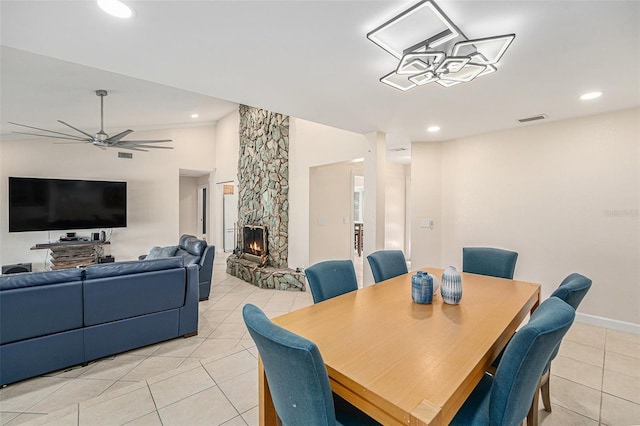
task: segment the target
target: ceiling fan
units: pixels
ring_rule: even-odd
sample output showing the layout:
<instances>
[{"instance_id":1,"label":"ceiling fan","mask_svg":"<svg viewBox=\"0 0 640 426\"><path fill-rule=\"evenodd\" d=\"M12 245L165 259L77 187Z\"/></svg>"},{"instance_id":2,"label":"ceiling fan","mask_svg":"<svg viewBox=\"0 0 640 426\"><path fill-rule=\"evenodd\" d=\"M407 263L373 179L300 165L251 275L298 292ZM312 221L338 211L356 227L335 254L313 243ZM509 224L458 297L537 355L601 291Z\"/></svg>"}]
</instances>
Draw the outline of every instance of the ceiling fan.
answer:
<instances>
[{"instance_id":1,"label":"ceiling fan","mask_svg":"<svg viewBox=\"0 0 640 426\"><path fill-rule=\"evenodd\" d=\"M13 122L8 122L11 124L48 133L49 134L40 134L15 131L12 133L51 138L70 140L75 142L60 142L63 143L90 143L102 149L111 148L116 148L148 152L148 148L157 149L173 149L173 147L164 146L148 145L157 143L172 142L172 139L150 140L121 140L134 131L130 129L124 131L113 136L106 134L103 129L103 103L104 97L108 95L107 90L96 90L96 95L100 97L101 113L100 112L101 127L99 131L94 135L81 130L61 120L56 120L60 123L80 133L82 136L39 128Z\"/></svg>"}]
</instances>

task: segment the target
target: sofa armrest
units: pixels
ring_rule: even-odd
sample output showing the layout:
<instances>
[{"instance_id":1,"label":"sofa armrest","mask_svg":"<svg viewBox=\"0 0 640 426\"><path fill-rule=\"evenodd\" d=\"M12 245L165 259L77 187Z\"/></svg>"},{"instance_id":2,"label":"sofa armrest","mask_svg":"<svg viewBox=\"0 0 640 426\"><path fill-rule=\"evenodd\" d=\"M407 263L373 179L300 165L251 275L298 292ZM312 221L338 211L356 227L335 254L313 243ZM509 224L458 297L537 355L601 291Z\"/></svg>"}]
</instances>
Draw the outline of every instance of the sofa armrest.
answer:
<instances>
[{"instance_id":1,"label":"sofa armrest","mask_svg":"<svg viewBox=\"0 0 640 426\"><path fill-rule=\"evenodd\" d=\"M200 274L199 282L209 281L210 282L212 278L213 267L213 263L215 255L215 246L211 245L207 246L199 262Z\"/></svg>"},{"instance_id":2,"label":"sofa armrest","mask_svg":"<svg viewBox=\"0 0 640 426\"><path fill-rule=\"evenodd\" d=\"M199 298L198 265L190 265L185 266L186 272L186 284L185 301L184 306L180 308L179 319L179 329L178 334L183 336L190 335L197 333L198 327L198 308Z\"/></svg>"},{"instance_id":3,"label":"sofa armrest","mask_svg":"<svg viewBox=\"0 0 640 426\"><path fill-rule=\"evenodd\" d=\"M209 244L206 248L200 260L199 264L200 270L199 274L200 292L200 300L206 299L209 297L213 271L213 265L215 254L215 246Z\"/></svg>"}]
</instances>

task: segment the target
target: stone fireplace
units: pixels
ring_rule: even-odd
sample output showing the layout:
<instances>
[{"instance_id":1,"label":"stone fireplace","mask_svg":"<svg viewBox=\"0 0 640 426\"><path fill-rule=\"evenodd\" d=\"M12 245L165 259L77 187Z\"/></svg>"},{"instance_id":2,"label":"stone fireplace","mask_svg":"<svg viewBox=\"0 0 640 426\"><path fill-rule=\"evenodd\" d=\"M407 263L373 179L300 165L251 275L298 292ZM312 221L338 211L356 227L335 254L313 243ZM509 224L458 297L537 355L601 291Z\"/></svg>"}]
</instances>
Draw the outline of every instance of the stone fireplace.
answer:
<instances>
[{"instance_id":1,"label":"stone fireplace","mask_svg":"<svg viewBox=\"0 0 640 426\"><path fill-rule=\"evenodd\" d=\"M305 274L288 268L288 214L289 166L288 161L289 139L289 116L243 105L240 105L240 139L238 167L238 230L239 228L237 255L229 256L227 260L227 272L259 287L287 290L291 289L305 291Z\"/></svg>"}]
</instances>

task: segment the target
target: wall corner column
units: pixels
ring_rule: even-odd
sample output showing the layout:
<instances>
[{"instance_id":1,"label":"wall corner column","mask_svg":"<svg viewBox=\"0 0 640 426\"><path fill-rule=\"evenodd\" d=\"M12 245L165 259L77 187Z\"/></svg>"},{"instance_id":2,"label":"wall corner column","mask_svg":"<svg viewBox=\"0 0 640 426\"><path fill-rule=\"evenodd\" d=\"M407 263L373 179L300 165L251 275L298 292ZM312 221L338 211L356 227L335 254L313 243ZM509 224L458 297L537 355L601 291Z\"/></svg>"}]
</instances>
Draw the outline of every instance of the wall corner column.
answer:
<instances>
[{"instance_id":1,"label":"wall corner column","mask_svg":"<svg viewBox=\"0 0 640 426\"><path fill-rule=\"evenodd\" d=\"M364 165L364 182L365 186L364 201L364 230L363 257L384 248L385 236L385 201L386 171L386 134L381 132L373 132L366 135L367 147ZM363 277L363 286L374 284L373 276L369 267L365 261Z\"/></svg>"}]
</instances>

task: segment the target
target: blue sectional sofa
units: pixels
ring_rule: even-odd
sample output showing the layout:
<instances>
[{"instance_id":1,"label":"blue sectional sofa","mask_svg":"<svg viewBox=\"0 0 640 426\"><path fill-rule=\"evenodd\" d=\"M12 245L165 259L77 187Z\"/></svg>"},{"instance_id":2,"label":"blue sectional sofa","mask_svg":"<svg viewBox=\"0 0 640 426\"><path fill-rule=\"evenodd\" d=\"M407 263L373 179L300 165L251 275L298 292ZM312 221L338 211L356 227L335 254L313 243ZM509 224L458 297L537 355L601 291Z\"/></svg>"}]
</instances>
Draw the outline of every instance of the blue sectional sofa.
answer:
<instances>
[{"instance_id":1,"label":"blue sectional sofa","mask_svg":"<svg viewBox=\"0 0 640 426\"><path fill-rule=\"evenodd\" d=\"M0 276L0 386L67 367L84 363L114 354L177 337L196 335L198 326L198 265L185 266L182 258L157 259L159 260L122 262L89 266L85 269L78 269L16 274Z\"/></svg>"}]
</instances>

